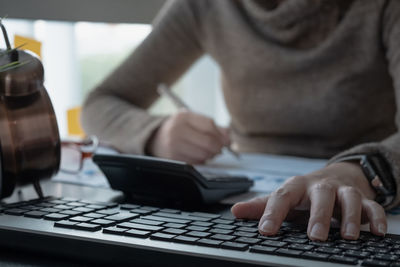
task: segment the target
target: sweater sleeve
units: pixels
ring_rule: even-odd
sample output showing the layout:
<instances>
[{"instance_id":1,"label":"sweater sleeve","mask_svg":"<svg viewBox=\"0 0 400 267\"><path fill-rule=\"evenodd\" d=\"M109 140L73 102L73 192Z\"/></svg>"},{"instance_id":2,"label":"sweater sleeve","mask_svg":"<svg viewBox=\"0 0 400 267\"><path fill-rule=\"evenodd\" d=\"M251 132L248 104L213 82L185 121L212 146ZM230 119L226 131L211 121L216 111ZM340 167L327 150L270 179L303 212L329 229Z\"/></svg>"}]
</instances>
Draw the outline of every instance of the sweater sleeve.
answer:
<instances>
[{"instance_id":1,"label":"sweater sleeve","mask_svg":"<svg viewBox=\"0 0 400 267\"><path fill-rule=\"evenodd\" d=\"M382 15L382 41L386 54L390 73L392 77L395 90L397 109L400 107L400 1L394 0L388 0ZM392 203L384 208L388 209L392 208L400 204L400 132L399 131L380 142L363 144L359 145L341 153L332 158L329 162L334 162L342 157L359 154L374 154L378 153L384 157L391 167L392 174L395 180L397 193L395 198ZM396 124L398 130L400 126L400 116L398 112L396 115Z\"/></svg>"},{"instance_id":2,"label":"sweater sleeve","mask_svg":"<svg viewBox=\"0 0 400 267\"><path fill-rule=\"evenodd\" d=\"M126 153L143 154L148 140L152 134L166 117L151 115L146 111L158 97L156 89L159 83L165 83L169 85L175 82L203 53L200 42L199 15L199 10L195 10L194 1L190 0L177 0L175 1L168 1L154 20L153 29L149 35L133 53L97 87L90 93L84 103L81 120L86 133L96 135L103 141L107 142L120 151Z\"/></svg>"}]
</instances>

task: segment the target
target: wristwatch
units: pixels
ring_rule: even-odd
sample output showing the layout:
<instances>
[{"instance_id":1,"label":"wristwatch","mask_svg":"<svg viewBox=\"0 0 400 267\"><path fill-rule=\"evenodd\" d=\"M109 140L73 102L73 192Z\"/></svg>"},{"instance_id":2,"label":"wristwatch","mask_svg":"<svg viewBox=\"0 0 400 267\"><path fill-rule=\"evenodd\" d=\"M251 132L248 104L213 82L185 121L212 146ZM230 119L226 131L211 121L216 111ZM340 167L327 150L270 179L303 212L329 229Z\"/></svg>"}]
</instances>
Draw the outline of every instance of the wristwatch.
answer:
<instances>
[{"instance_id":1,"label":"wristwatch","mask_svg":"<svg viewBox=\"0 0 400 267\"><path fill-rule=\"evenodd\" d=\"M396 186L391 170L390 166L384 158L379 154L375 154L371 155L354 155L342 157L334 161L335 163L339 162L348 161L354 161L359 162L361 168L364 174L368 180L371 186L376 192L376 196L375 201L382 205L384 207L388 206L393 200L396 194Z\"/></svg>"}]
</instances>

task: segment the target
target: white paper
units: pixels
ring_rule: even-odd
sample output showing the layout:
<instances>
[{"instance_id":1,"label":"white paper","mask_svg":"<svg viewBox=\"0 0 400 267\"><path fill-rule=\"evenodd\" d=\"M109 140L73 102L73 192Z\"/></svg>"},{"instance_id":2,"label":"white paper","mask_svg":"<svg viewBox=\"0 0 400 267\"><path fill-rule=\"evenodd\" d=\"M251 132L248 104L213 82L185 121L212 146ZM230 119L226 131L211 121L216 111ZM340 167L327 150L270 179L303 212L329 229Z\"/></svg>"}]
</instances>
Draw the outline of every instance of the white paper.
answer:
<instances>
[{"instance_id":1,"label":"white paper","mask_svg":"<svg viewBox=\"0 0 400 267\"><path fill-rule=\"evenodd\" d=\"M277 189L287 178L298 175L303 175L319 169L325 166L327 160L321 159L313 159L297 157L248 153L242 153L238 159L228 154L223 154L217 157L205 165L199 165L195 167L200 171L203 171L217 173L226 173L234 175L245 175L254 181L254 186L250 189L251 191L268 193Z\"/></svg>"}]
</instances>

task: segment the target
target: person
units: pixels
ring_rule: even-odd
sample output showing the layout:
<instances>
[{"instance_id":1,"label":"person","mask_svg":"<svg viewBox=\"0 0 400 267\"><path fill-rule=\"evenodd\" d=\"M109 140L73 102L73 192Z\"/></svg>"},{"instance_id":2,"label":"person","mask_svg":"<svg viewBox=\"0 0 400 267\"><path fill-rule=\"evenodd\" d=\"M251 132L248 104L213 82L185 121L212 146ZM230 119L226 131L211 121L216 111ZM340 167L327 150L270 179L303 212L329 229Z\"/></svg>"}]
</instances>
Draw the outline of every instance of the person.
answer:
<instances>
[{"instance_id":1,"label":"person","mask_svg":"<svg viewBox=\"0 0 400 267\"><path fill-rule=\"evenodd\" d=\"M176 0L167 3L155 20L153 30L138 48L108 77L89 95L84 105L82 119L85 131L107 141L123 152L150 155L186 161L190 163L200 163L220 153L222 147L232 143L239 152L258 152L330 159L325 167L310 174L289 178L278 190L267 196L235 204L231 210L237 218L259 219L259 231L265 235L275 235L284 220L309 212L307 233L311 240L327 240L331 222L334 217L340 222L342 238L353 240L359 237L361 222L369 221L371 233L382 236L388 231L385 210L399 205L400 163L400 136L396 126L400 121L396 111L400 98L400 1L389 0ZM145 111L158 97L156 89L159 83L171 85L204 53L210 54L220 67L223 92L231 118L229 130L217 126L212 119L184 110L172 116L154 116ZM357 157L367 158L379 175L369 180ZM386 195L381 192L393 192Z\"/></svg>"}]
</instances>

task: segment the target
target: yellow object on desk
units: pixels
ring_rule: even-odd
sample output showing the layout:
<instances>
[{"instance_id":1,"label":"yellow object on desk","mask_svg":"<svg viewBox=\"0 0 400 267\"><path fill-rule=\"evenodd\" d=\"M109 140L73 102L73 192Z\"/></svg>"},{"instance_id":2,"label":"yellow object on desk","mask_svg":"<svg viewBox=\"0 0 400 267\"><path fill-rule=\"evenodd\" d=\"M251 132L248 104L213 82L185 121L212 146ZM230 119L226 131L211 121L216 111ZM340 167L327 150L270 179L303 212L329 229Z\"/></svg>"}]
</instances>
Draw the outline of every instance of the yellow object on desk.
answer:
<instances>
[{"instance_id":1,"label":"yellow object on desk","mask_svg":"<svg viewBox=\"0 0 400 267\"><path fill-rule=\"evenodd\" d=\"M81 108L82 107L78 106L67 110L67 115L68 131L68 135L70 136L85 137L85 134L81 126L80 120Z\"/></svg>"},{"instance_id":2,"label":"yellow object on desk","mask_svg":"<svg viewBox=\"0 0 400 267\"><path fill-rule=\"evenodd\" d=\"M26 37L19 35L14 35L14 47L22 47L19 49L25 50L27 50L31 51L37 55L41 58L41 49L42 43L34 39Z\"/></svg>"}]
</instances>

